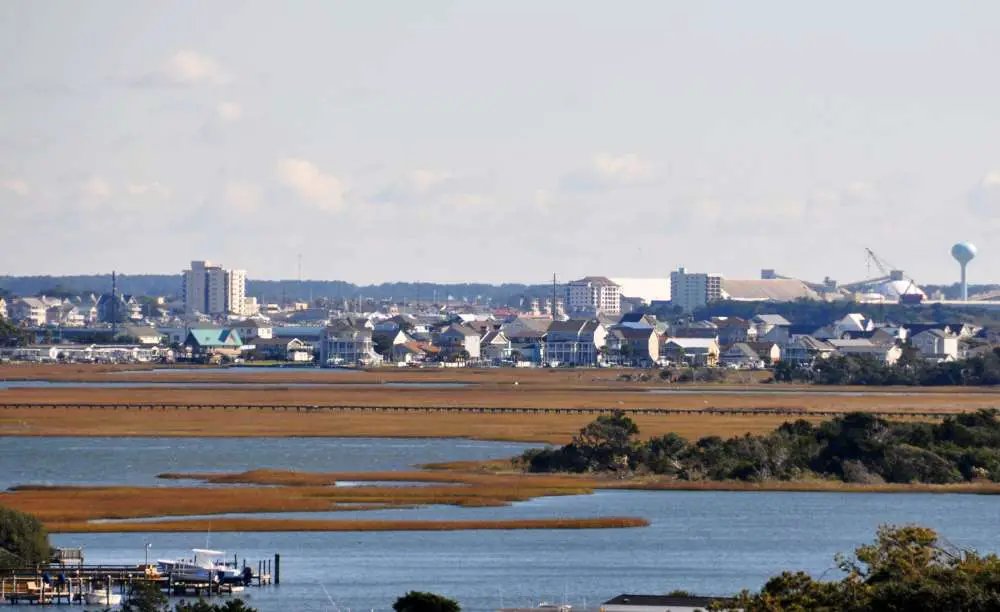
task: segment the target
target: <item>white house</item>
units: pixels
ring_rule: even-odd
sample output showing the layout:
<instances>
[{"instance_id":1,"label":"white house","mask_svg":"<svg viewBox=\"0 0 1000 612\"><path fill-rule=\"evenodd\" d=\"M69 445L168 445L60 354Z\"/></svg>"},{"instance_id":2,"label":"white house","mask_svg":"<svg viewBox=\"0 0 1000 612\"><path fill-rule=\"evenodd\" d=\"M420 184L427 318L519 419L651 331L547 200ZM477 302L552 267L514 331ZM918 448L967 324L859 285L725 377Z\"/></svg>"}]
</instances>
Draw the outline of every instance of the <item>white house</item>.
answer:
<instances>
[{"instance_id":1,"label":"white house","mask_svg":"<svg viewBox=\"0 0 1000 612\"><path fill-rule=\"evenodd\" d=\"M47 316L48 304L39 298L31 297L26 297L15 300L10 308L11 314L11 319L16 322L26 323L33 326L40 327L45 325L47 321Z\"/></svg>"},{"instance_id":2,"label":"white house","mask_svg":"<svg viewBox=\"0 0 1000 612\"><path fill-rule=\"evenodd\" d=\"M781 315L773 314L762 314L753 317L752 322L757 331L757 339L761 341L768 341L783 344L787 342L789 337L789 330L791 323Z\"/></svg>"},{"instance_id":3,"label":"white house","mask_svg":"<svg viewBox=\"0 0 1000 612\"><path fill-rule=\"evenodd\" d=\"M927 329L916 334L910 340L912 344L920 353L923 358L936 361L950 361L957 360L959 356L959 336L951 335L940 329Z\"/></svg>"},{"instance_id":4,"label":"white house","mask_svg":"<svg viewBox=\"0 0 1000 612\"><path fill-rule=\"evenodd\" d=\"M512 349L511 341L506 336L502 330L493 330L488 332L480 339L481 354L484 359L494 362L499 362L511 359Z\"/></svg>"},{"instance_id":5,"label":"white house","mask_svg":"<svg viewBox=\"0 0 1000 612\"><path fill-rule=\"evenodd\" d=\"M359 326L348 320L335 320L324 330L320 344L320 365L326 367L343 365L360 366L376 365L381 362L381 358L374 349L371 329Z\"/></svg>"},{"instance_id":6,"label":"white house","mask_svg":"<svg viewBox=\"0 0 1000 612\"><path fill-rule=\"evenodd\" d=\"M867 339L832 339L827 342L840 354L846 356L869 356L886 365L894 365L902 353L902 349L895 345L876 344Z\"/></svg>"},{"instance_id":7,"label":"white house","mask_svg":"<svg viewBox=\"0 0 1000 612\"><path fill-rule=\"evenodd\" d=\"M481 355L480 336L477 331L463 324L452 324L439 335L438 344L446 353L457 353L464 350L467 353L470 360L478 360Z\"/></svg>"},{"instance_id":8,"label":"white house","mask_svg":"<svg viewBox=\"0 0 1000 612\"><path fill-rule=\"evenodd\" d=\"M273 338L273 326L260 320L250 318L231 326L238 332L245 343L252 343L256 339L268 339Z\"/></svg>"},{"instance_id":9,"label":"white house","mask_svg":"<svg viewBox=\"0 0 1000 612\"><path fill-rule=\"evenodd\" d=\"M555 321L549 326L545 336L545 360L551 363L556 363L564 365L584 365L589 366L597 364L599 351L605 345L608 331L600 322L594 319L572 319L565 321Z\"/></svg>"}]
</instances>

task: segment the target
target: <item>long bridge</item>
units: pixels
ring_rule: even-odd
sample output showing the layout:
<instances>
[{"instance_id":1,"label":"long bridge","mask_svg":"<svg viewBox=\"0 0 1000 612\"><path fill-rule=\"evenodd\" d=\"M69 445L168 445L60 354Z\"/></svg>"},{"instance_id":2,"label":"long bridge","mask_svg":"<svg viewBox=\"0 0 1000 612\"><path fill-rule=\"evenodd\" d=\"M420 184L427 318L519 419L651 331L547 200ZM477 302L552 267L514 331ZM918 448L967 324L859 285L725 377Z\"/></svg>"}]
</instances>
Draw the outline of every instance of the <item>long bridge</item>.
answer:
<instances>
[{"instance_id":1,"label":"long bridge","mask_svg":"<svg viewBox=\"0 0 1000 612\"><path fill-rule=\"evenodd\" d=\"M300 404L222 404L218 403L200 404L154 403L53 403L22 402L0 404L0 410L25 409L53 409L110 410L130 412L211 411L235 412L318 413L354 413L397 414L402 413L441 414L582 415L602 415L620 411L630 415L653 416L694 415L749 416L769 415L792 416L835 417L859 411L845 410L815 409L791 407L730 408L702 407L683 408L629 407L624 406L560 408L542 407L425 406L304 405ZM965 411L959 409L931 411L902 409L893 411L859 410L864 413L887 418L911 417L916 418L940 418Z\"/></svg>"}]
</instances>

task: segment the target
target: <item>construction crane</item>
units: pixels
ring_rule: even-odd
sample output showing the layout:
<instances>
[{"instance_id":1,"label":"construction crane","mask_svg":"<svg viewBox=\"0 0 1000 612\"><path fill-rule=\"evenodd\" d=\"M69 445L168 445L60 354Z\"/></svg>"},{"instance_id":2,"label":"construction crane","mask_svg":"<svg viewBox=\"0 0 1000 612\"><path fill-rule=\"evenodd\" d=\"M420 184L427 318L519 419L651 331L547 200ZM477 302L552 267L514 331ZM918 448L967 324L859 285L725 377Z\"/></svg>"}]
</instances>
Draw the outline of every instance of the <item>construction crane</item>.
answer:
<instances>
[{"instance_id":1,"label":"construction crane","mask_svg":"<svg viewBox=\"0 0 1000 612\"><path fill-rule=\"evenodd\" d=\"M918 303L922 300L923 296L912 278L904 275L903 271L881 258L872 250L872 249L865 247L866 262L870 273L871 265L874 264L881 276L843 285L844 289L852 291L878 285L890 281L908 281L907 286L899 294L900 303Z\"/></svg>"}]
</instances>

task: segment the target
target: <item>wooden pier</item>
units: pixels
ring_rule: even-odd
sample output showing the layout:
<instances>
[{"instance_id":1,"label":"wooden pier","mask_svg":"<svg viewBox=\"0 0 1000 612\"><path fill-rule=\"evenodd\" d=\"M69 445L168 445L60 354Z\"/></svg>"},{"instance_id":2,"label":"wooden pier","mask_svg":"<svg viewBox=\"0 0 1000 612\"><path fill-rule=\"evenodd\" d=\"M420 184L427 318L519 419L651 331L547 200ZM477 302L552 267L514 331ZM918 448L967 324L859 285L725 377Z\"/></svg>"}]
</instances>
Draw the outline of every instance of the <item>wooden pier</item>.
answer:
<instances>
[{"instance_id":1,"label":"wooden pier","mask_svg":"<svg viewBox=\"0 0 1000 612\"><path fill-rule=\"evenodd\" d=\"M339 413L416 413L551 415L555 414L576 415L601 415L621 411L629 415L655 416L696 415L737 416L758 416L762 415L832 417L843 416L853 411L847 409L829 410L792 407L729 408L703 407L682 408L632 407L583 408L499 407L465 406L363 406L359 405L237 404L105 403L54 403L21 402L17 403L0 403L0 410L17 409L55 409L110 410L127 412L206 411L214 412ZM962 412L962 410L948 410L934 411L901 409L897 410L864 410L868 414L884 418L901 418L906 417L926 419L939 418Z\"/></svg>"},{"instance_id":2,"label":"wooden pier","mask_svg":"<svg viewBox=\"0 0 1000 612\"><path fill-rule=\"evenodd\" d=\"M242 566L237 566L233 560L231 567L242 567L241 579L221 581L217 580L199 581L177 579L169 573L161 575L153 564L142 564L126 566L100 565L53 566L34 568L8 569L0 571L0 602L15 604L37 604L42 605L81 604L87 594L127 597L138 584L156 584L166 595L204 597L241 592L246 588L276 585L280 583L280 554L272 559L256 561L256 569L244 560Z\"/></svg>"}]
</instances>

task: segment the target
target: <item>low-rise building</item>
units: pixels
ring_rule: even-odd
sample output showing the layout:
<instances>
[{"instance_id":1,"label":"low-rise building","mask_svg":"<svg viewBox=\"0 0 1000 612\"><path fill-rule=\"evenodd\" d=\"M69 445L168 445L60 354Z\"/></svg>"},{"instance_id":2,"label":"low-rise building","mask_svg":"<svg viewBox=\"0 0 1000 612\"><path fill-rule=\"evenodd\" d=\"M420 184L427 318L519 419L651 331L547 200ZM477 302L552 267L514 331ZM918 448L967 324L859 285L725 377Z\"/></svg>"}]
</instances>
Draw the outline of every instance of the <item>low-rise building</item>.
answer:
<instances>
[{"instance_id":1,"label":"low-rise building","mask_svg":"<svg viewBox=\"0 0 1000 612\"><path fill-rule=\"evenodd\" d=\"M765 366L773 365L781 361L782 357L782 353L781 346L775 342L771 341L760 341L756 342L748 342L747 344L762 360Z\"/></svg>"},{"instance_id":2,"label":"low-rise building","mask_svg":"<svg viewBox=\"0 0 1000 612\"><path fill-rule=\"evenodd\" d=\"M464 324L455 323L448 326L438 337L438 345L446 356L454 357L464 352L469 360L479 360L481 355L480 336L478 332Z\"/></svg>"},{"instance_id":3,"label":"low-rise building","mask_svg":"<svg viewBox=\"0 0 1000 612\"><path fill-rule=\"evenodd\" d=\"M333 321L325 328L320 346L320 365L325 367L342 366L369 366L381 363L382 359L374 350L372 331L369 327L356 325L353 321L342 319Z\"/></svg>"},{"instance_id":4,"label":"low-rise building","mask_svg":"<svg viewBox=\"0 0 1000 612\"><path fill-rule=\"evenodd\" d=\"M739 317L714 317L711 322L716 326L716 331L719 342L723 345L729 345L741 342L752 342L757 340L757 328L750 322Z\"/></svg>"},{"instance_id":5,"label":"low-rise building","mask_svg":"<svg viewBox=\"0 0 1000 612\"><path fill-rule=\"evenodd\" d=\"M660 345L659 338L654 329L647 327L616 326L607 332L605 357L612 363L623 365L632 365L642 367L650 367L660 362Z\"/></svg>"},{"instance_id":6,"label":"low-rise building","mask_svg":"<svg viewBox=\"0 0 1000 612\"><path fill-rule=\"evenodd\" d=\"M549 326L545 336L545 361L552 364L582 366L591 366L597 364L600 349L605 346L608 333L606 328L595 319L572 319L565 321L555 321Z\"/></svg>"},{"instance_id":7,"label":"low-rise building","mask_svg":"<svg viewBox=\"0 0 1000 612\"><path fill-rule=\"evenodd\" d=\"M480 341L481 353L483 359L494 363L498 363L511 360L512 344L503 331L499 329L495 330L487 331L482 337Z\"/></svg>"},{"instance_id":8,"label":"low-rise building","mask_svg":"<svg viewBox=\"0 0 1000 612\"><path fill-rule=\"evenodd\" d=\"M661 352L661 358L672 363L687 363L693 365L713 367L717 365L720 355L720 348L718 342L713 338L684 338L670 337L665 339Z\"/></svg>"},{"instance_id":9,"label":"low-rise building","mask_svg":"<svg viewBox=\"0 0 1000 612\"><path fill-rule=\"evenodd\" d=\"M871 357L883 364L888 365L894 365L903 352L899 346L893 345L876 344L867 339L832 339L827 342L835 349L838 354L846 356L866 356Z\"/></svg>"},{"instance_id":10,"label":"low-rise building","mask_svg":"<svg viewBox=\"0 0 1000 612\"><path fill-rule=\"evenodd\" d=\"M15 322L40 327L44 326L47 322L47 314L48 306L43 300L33 297L25 297L14 300L10 308L11 319Z\"/></svg>"},{"instance_id":11,"label":"low-rise building","mask_svg":"<svg viewBox=\"0 0 1000 612\"><path fill-rule=\"evenodd\" d=\"M251 318L235 323L231 327L239 333L244 342L249 343L257 339L268 339L273 338L273 326L261 320Z\"/></svg>"},{"instance_id":12,"label":"low-rise building","mask_svg":"<svg viewBox=\"0 0 1000 612\"><path fill-rule=\"evenodd\" d=\"M241 355L243 343L237 331L229 329L203 328L193 328L188 331L184 344L186 351L192 358L199 359L229 358L233 359Z\"/></svg>"},{"instance_id":13,"label":"low-rise building","mask_svg":"<svg viewBox=\"0 0 1000 612\"><path fill-rule=\"evenodd\" d=\"M313 346L298 338L281 337L277 338L257 338L252 341L253 348L250 352L250 356L257 360L275 360L295 362L308 362L313 360Z\"/></svg>"},{"instance_id":14,"label":"low-rise building","mask_svg":"<svg viewBox=\"0 0 1000 612\"><path fill-rule=\"evenodd\" d=\"M125 326L120 330L120 335L129 338L133 338L138 344L148 346L160 345L164 337L156 328L147 326Z\"/></svg>"},{"instance_id":15,"label":"low-rise building","mask_svg":"<svg viewBox=\"0 0 1000 612\"><path fill-rule=\"evenodd\" d=\"M758 369L764 367L764 360L746 343L739 342L731 345L720 355L720 363L725 366L738 369Z\"/></svg>"},{"instance_id":16,"label":"low-rise building","mask_svg":"<svg viewBox=\"0 0 1000 612\"><path fill-rule=\"evenodd\" d=\"M924 359L935 361L951 361L959 359L959 336L950 334L940 329L932 328L919 332L910 339L911 344L916 348Z\"/></svg>"},{"instance_id":17,"label":"low-rise building","mask_svg":"<svg viewBox=\"0 0 1000 612\"><path fill-rule=\"evenodd\" d=\"M802 366L811 367L819 359L826 359L835 353L836 349L827 341L818 339L808 335L796 336L796 337L785 345L781 358L785 362Z\"/></svg>"}]
</instances>

